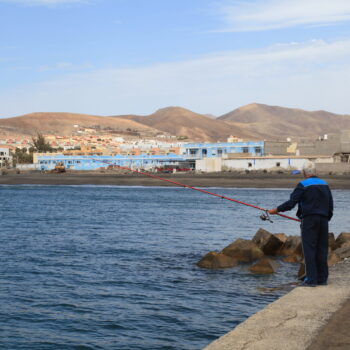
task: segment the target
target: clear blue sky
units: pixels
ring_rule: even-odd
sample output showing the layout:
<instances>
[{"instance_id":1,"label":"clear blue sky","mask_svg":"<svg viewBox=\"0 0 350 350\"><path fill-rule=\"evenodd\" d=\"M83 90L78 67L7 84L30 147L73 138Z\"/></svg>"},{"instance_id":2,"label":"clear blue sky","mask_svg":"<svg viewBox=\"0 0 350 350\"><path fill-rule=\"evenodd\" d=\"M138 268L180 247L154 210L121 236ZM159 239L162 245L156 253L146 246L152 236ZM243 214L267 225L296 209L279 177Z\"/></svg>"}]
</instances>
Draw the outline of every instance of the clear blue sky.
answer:
<instances>
[{"instance_id":1,"label":"clear blue sky","mask_svg":"<svg viewBox=\"0 0 350 350\"><path fill-rule=\"evenodd\" d=\"M147 114L167 105L179 105L201 113L222 114L247 103L255 102L308 109L321 109L350 114L348 91L350 71L350 1L346 0L161 0L0 0L0 118L38 111L65 111L104 115L132 113Z\"/></svg>"}]
</instances>

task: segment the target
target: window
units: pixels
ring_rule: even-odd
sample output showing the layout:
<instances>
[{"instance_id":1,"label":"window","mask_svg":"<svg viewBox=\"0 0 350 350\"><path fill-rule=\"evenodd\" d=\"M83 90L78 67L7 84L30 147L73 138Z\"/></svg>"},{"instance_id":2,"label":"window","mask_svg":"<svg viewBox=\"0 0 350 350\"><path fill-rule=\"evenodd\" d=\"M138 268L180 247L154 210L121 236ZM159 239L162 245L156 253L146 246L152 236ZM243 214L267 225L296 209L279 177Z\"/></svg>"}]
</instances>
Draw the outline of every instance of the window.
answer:
<instances>
[{"instance_id":1,"label":"window","mask_svg":"<svg viewBox=\"0 0 350 350\"><path fill-rule=\"evenodd\" d=\"M217 149L218 155L222 155L223 152L222 149L218 149L218 151Z\"/></svg>"},{"instance_id":2,"label":"window","mask_svg":"<svg viewBox=\"0 0 350 350\"><path fill-rule=\"evenodd\" d=\"M207 155L207 149L202 149L202 155Z\"/></svg>"},{"instance_id":3,"label":"window","mask_svg":"<svg viewBox=\"0 0 350 350\"><path fill-rule=\"evenodd\" d=\"M276 162L276 167L280 167L280 162Z\"/></svg>"},{"instance_id":4,"label":"window","mask_svg":"<svg viewBox=\"0 0 350 350\"><path fill-rule=\"evenodd\" d=\"M250 161L248 164L248 167L252 167L252 163Z\"/></svg>"},{"instance_id":5,"label":"window","mask_svg":"<svg viewBox=\"0 0 350 350\"><path fill-rule=\"evenodd\" d=\"M261 147L255 147L255 153L257 154L261 154Z\"/></svg>"},{"instance_id":6,"label":"window","mask_svg":"<svg viewBox=\"0 0 350 350\"><path fill-rule=\"evenodd\" d=\"M243 153L248 153L249 151L248 147L243 147L242 150Z\"/></svg>"}]
</instances>

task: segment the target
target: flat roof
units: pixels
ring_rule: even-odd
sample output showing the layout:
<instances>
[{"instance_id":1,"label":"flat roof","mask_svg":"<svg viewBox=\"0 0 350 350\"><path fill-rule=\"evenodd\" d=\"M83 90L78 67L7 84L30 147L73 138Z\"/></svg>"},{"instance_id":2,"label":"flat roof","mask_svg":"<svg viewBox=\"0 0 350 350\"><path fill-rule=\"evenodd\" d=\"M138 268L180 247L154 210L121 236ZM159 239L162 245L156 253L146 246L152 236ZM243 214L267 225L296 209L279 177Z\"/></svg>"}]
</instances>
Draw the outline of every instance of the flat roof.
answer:
<instances>
[{"instance_id":1,"label":"flat roof","mask_svg":"<svg viewBox=\"0 0 350 350\"><path fill-rule=\"evenodd\" d=\"M304 156L285 156L281 155L283 156L248 156L244 157L236 156L231 156L223 157L223 159L301 159L320 158L333 158L333 156L318 155Z\"/></svg>"}]
</instances>

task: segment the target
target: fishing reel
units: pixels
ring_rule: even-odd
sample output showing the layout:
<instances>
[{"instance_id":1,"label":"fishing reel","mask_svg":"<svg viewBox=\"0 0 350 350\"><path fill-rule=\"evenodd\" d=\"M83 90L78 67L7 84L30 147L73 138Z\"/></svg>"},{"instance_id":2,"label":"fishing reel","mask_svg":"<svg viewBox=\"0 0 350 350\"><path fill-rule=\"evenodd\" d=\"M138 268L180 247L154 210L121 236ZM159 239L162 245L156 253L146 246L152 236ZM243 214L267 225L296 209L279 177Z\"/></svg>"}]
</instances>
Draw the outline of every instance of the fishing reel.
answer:
<instances>
[{"instance_id":1,"label":"fishing reel","mask_svg":"<svg viewBox=\"0 0 350 350\"><path fill-rule=\"evenodd\" d=\"M270 221L268 222L273 223L273 221L272 221L270 216L267 210L265 211L263 211L260 216L260 219L263 221Z\"/></svg>"}]
</instances>

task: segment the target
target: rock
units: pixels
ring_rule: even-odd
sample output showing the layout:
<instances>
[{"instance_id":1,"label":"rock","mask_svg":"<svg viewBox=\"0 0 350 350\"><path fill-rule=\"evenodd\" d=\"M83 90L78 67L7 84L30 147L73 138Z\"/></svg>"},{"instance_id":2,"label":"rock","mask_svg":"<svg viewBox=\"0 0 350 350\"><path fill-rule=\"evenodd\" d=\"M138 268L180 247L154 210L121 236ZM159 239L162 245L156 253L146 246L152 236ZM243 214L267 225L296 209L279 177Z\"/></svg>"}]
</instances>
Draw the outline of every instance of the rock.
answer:
<instances>
[{"instance_id":1,"label":"rock","mask_svg":"<svg viewBox=\"0 0 350 350\"><path fill-rule=\"evenodd\" d=\"M341 248L336 249L334 252L340 259L350 258L350 242L348 243L343 244Z\"/></svg>"},{"instance_id":2,"label":"rock","mask_svg":"<svg viewBox=\"0 0 350 350\"><path fill-rule=\"evenodd\" d=\"M328 256L328 266L332 266L339 262L340 260L341 262L341 258L333 251L331 251Z\"/></svg>"},{"instance_id":3,"label":"rock","mask_svg":"<svg viewBox=\"0 0 350 350\"><path fill-rule=\"evenodd\" d=\"M237 260L231 257L221 253L215 252L210 252L204 256L196 265L202 268L214 269L219 268L227 268L236 266L238 264Z\"/></svg>"},{"instance_id":4,"label":"rock","mask_svg":"<svg viewBox=\"0 0 350 350\"><path fill-rule=\"evenodd\" d=\"M289 263L297 263L301 262L303 258L299 255L298 255L294 254L296 255L291 255L284 258L283 261Z\"/></svg>"},{"instance_id":5,"label":"rock","mask_svg":"<svg viewBox=\"0 0 350 350\"><path fill-rule=\"evenodd\" d=\"M279 250L277 254L278 255L287 256L296 255L303 256L302 246L301 241L301 237L299 236L288 236L287 239Z\"/></svg>"},{"instance_id":6,"label":"rock","mask_svg":"<svg viewBox=\"0 0 350 350\"><path fill-rule=\"evenodd\" d=\"M303 261L301 264L300 262L300 266L297 277L298 277L299 280L303 280L304 279L306 275L305 264Z\"/></svg>"},{"instance_id":7,"label":"rock","mask_svg":"<svg viewBox=\"0 0 350 350\"><path fill-rule=\"evenodd\" d=\"M343 232L337 237L336 241L337 247L340 248L344 243L349 242L350 242L350 232Z\"/></svg>"},{"instance_id":8,"label":"rock","mask_svg":"<svg viewBox=\"0 0 350 350\"><path fill-rule=\"evenodd\" d=\"M238 239L223 249L222 252L224 254L234 258L240 262L251 262L255 260L261 259L264 255L261 249L257 245L257 244L249 240L242 239Z\"/></svg>"},{"instance_id":9,"label":"rock","mask_svg":"<svg viewBox=\"0 0 350 350\"><path fill-rule=\"evenodd\" d=\"M283 244L287 239L287 235L283 233L278 233L273 235L278 238Z\"/></svg>"},{"instance_id":10,"label":"rock","mask_svg":"<svg viewBox=\"0 0 350 350\"><path fill-rule=\"evenodd\" d=\"M335 240L334 233L330 232L329 231L328 238L328 245L331 250L335 250L337 248L337 244Z\"/></svg>"},{"instance_id":11,"label":"rock","mask_svg":"<svg viewBox=\"0 0 350 350\"><path fill-rule=\"evenodd\" d=\"M261 249L265 255L275 255L279 249L280 249L283 244L283 242L278 238L264 229L260 228L256 233L252 240Z\"/></svg>"},{"instance_id":12,"label":"rock","mask_svg":"<svg viewBox=\"0 0 350 350\"><path fill-rule=\"evenodd\" d=\"M267 258L263 258L258 261L252 266L248 269L253 273L260 274L269 274L274 273L277 271L278 267L278 263L275 261L271 259Z\"/></svg>"}]
</instances>

